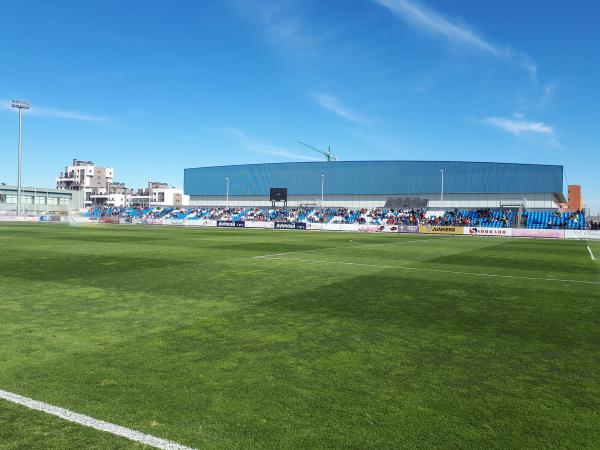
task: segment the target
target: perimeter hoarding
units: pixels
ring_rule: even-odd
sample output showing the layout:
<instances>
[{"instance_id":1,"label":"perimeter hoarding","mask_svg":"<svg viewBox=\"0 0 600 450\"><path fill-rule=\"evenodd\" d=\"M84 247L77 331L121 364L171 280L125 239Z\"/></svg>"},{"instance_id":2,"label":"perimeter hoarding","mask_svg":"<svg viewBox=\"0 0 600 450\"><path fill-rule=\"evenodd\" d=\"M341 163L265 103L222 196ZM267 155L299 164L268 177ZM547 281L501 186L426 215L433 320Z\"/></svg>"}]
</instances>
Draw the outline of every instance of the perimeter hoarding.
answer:
<instances>
[{"instance_id":1,"label":"perimeter hoarding","mask_svg":"<svg viewBox=\"0 0 600 450\"><path fill-rule=\"evenodd\" d=\"M300 229L304 230L307 229L307 224L303 222L274 222L274 229L291 229L293 230Z\"/></svg>"},{"instance_id":2,"label":"perimeter hoarding","mask_svg":"<svg viewBox=\"0 0 600 450\"><path fill-rule=\"evenodd\" d=\"M513 228L501 228L479 227L464 227L464 234L468 235L487 236L513 236Z\"/></svg>"},{"instance_id":3,"label":"perimeter hoarding","mask_svg":"<svg viewBox=\"0 0 600 450\"><path fill-rule=\"evenodd\" d=\"M428 226L421 225L419 228L419 233L426 234L452 234L450 235L463 234L464 232L464 227L460 226L444 226L426 225Z\"/></svg>"},{"instance_id":4,"label":"perimeter hoarding","mask_svg":"<svg viewBox=\"0 0 600 450\"><path fill-rule=\"evenodd\" d=\"M419 226L415 225L398 225L398 232L401 233L419 233Z\"/></svg>"},{"instance_id":5,"label":"perimeter hoarding","mask_svg":"<svg viewBox=\"0 0 600 450\"><path fill-rule=\"evenodd\" d=\"M245 226L245 222L243 221L236 221L222 220L218 220L216 223L217 228L218 227L233 228L244 228Z\"/></svg>"},{"instance_id":6,"label":"perimeter hoarding","mask_svg":"<svg viewBox=\"0 0 600 450\"><path fill-rule=\"evenodd\" d=\"M600 240L600 230L565 230L565 239L579 239Z\"/></svg>"},{"instance_id":7,"label":"perimeter hoarding","mask_svg":"<svg viewBox=\"0 0 600 450\"><path fill-rule=\"evenodd\" d=\"M378 224L380 225L372 224L364 224L358 226L358 231L363 232L376 232L395 233L399 232L399 226L394 224L390 225L391 224Z\"/></svg>"},{"instance_id":8,"label":"perimeter hoarding","mask_svg":"<svg viewBox=\"0 0 600 450\"><path fill-rule=\"evenodd\" d=\"M513 231L513 236L518 237L523 237L546 238L552 238L561 239L565 237L565 231L556 229L531 229L525 228L521 229L515 228Z\"/></svg>"}]
</instances>

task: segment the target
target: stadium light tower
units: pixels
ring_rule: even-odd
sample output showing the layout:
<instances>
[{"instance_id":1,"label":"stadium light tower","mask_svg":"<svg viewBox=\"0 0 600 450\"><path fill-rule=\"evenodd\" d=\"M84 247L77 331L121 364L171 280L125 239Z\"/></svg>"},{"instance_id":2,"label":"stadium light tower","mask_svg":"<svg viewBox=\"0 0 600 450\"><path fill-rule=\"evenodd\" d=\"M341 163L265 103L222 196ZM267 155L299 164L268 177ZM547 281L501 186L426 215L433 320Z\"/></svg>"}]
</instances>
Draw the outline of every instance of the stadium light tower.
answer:
<instances>
[{"instance_id":1,"label":"stadium light tower","mask_svg":"<svg viewBox=\"0 0 600 450\"><path fill-rule=\"evenodd\" d=\"M226 207L229 208L229 194L230 182L230 178L228 177L225 178L226 184Z\"/></svg>"},{"instance_id":2,"label":"stadium light tower","mask_svg":"<svg viewBox=\"0 0 600 450\"><path fill-rule=\"evenodd\" d=\"M323 174L321 174L321 208L323 208L324 198L324 181L325 175Z\"/></svg>"},{"instance_id":3,"label":"stadium light tower","mask_svg":"<svg viewBox=\"0 0 600 450\"><path fill-rule=\"evenodd\" d=\"M22 109L28 110L30 107L27 101L21 100L12 100L12 107L18 109L19 119L19 126L18 149L18 169L17 192L17 217L21 217L21 204L22 182Z\"/></svg>"},{"instance_id":4,"label":"stadium light tower","mask_svg":"<svg viewBox=\"0 0 600 450\"><path fill-rule=\"evenodd\" d=\"M441 177L441 209L443 213L444 207L444 169L440 169Z\"/></svg>"}]
</instances>

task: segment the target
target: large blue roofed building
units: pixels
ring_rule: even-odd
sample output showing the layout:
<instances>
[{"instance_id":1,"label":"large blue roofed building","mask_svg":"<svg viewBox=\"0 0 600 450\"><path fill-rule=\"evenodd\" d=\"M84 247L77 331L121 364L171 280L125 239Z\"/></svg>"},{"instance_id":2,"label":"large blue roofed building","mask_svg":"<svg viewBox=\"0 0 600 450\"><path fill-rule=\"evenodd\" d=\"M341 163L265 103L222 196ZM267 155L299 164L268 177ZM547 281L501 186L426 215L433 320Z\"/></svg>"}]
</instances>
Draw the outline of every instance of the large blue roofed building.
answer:
<instances>
[{"instance_id":1,"label":"large blue roofed building","mask_svg":"<svg viewBox=\"0 0 600 450\"><path fill-rule=\"evenodd\" d=\"M288 188L288 206L314 205L332 207L370 208L375 207L426 207L430 209L451 208L492 208L524 206L529 209L550 209L558 207L558 203L565 201L563 193L563 166L553 165L444 161L345 161L272 163L190 168L184 170L184 189L192 205L221 206L227 203L231 206L270 206L270 188Z\"/></svg>"}]
</instances>

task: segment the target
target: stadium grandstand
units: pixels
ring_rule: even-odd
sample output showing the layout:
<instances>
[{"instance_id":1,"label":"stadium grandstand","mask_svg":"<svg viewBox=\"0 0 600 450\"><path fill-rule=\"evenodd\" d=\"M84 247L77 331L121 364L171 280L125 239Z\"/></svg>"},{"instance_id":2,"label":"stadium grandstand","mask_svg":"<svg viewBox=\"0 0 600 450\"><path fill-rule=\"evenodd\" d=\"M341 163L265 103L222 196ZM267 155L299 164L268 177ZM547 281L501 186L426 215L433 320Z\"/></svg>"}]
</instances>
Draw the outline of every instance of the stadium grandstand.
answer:
<instances>
[{"instance_id":1,"label":"stadium grandstand","mask_svg":"<svg viewBox=\"0 0 600 450\"><path fill-rule=\"evenodd\" d=\"M292 207L306 207L367 209L380 208L408 208L432 210L464 210L516 208L525 208L529 211L543 211L556 210L565 200L563 192L563 167L558 165L441 161L330 161L326 162L298 162L253 164L190 168L184 170L184 192L190 196L190 206L218 206L261 207L272 205L271 188L286 189L286 205Z\"/></svg>"},{"instance_id":2,"label":"stadium grandstand","mask_svg":"<svg viewBox=\"0 0 600 450\"><path fill-rule=\"evenodd\" d=\"M122 220L142 223L146 220L193 221L207 220L212 221L248 222L311 223L382 225L425 225L448 226L471 226L497 228L568 229L599 229L596 222L587 223L584 211L568 212L545 212L531 211L521 212L506 208L496 211L490 209L462 210L457 209L441 212L429 212L423 209L401 208L375 208L371 209L325 208L231 208L224 207L151 208L135 207L137 208L90 208L83 215L87 217L111 221Z\"/></svg>"}]
</instances>

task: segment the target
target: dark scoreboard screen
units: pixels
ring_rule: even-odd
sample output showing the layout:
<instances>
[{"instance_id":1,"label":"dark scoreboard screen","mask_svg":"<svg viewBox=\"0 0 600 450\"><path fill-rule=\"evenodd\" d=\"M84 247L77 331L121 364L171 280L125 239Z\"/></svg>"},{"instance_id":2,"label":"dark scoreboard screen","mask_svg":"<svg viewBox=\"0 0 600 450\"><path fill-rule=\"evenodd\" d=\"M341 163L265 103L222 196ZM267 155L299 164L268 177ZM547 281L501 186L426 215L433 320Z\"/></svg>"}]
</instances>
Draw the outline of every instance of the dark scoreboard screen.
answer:
<instances>
[{"instance_id":1,"label":"dark scoreboard screen","mask_svg":"<svg viewBox=\"0 0 600 450\"><path fill-rule=\"evenodd\" d=\"M287 202L287 188L270 188L270 201L281 202Z\"/></svg>"}]
</instances>

